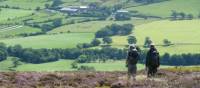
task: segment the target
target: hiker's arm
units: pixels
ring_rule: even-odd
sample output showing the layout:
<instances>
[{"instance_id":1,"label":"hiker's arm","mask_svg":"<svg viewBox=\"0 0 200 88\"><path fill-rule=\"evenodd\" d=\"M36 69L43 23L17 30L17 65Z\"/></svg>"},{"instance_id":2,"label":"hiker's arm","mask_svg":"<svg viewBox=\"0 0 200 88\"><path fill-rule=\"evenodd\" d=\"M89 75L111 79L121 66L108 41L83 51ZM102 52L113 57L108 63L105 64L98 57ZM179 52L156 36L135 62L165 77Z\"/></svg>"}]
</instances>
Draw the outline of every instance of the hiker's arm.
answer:
<instances>
[{"instance_id":1,"label":"hiker's arm","mask_svg":"<svg viewBox=\"0 0 200 88\"><path fill-rule=\"evenodd\" d=\"M158 52L158 68L160 65L160 56Z\"/></svg>"},{"instance_id":2,"label":"hiker's arm","mask_svg":"<svg viewBox=\"0 0 200 88\"><path fill-rule=\"evenodd\" d=\"M147 68L149 61L149 52L148 52L146 57L146 61L145 65Z\"/></svg>"},{"instance_id":3,"label":"hiker's arm","mask_svg":"<svg viewBox=\"0 0 200 88\"><path fill-rule=\"evenodd\" d=\"M129 57L129 51L126 58L126 67L128 65Z\"/></svg>"}]
</instances>

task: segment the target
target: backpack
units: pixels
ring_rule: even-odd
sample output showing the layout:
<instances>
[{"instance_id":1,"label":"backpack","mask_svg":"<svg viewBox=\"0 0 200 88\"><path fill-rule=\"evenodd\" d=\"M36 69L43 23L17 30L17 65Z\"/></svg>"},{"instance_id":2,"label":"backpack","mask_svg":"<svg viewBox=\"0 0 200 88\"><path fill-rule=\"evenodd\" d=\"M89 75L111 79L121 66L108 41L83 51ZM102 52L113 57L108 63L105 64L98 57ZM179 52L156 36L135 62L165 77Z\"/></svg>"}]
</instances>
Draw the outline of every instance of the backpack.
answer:
<instances>
[{"instance_id":1,"label":"backpack","mask_svg":"<svg viewBox=\"0 0 200 88\"><path fill-rule=\"evenodd\" d=\"M151 66L158 67L159 65L159 54L156 50L151 52L150 62Z\"/></svg>"},{"instance_id":2,"label":"backpack","mask_svg":"<svg viewBox=\"0 0 200 88\"><path fill-rule=\"evenodd\" d=\"M128 54L128 59L129 59L128 63L132 65L133 65L137 64L139 55L137 51L129 51Z\"/></svg>"}]
</instances>

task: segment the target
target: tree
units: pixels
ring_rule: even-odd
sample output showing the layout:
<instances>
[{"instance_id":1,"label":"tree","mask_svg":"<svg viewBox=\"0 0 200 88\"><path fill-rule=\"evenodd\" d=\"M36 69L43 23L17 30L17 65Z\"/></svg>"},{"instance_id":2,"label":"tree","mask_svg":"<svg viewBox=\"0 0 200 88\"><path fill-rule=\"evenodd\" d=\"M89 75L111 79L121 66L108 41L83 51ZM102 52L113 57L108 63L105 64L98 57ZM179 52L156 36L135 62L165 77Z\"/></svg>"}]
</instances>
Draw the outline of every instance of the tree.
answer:
<instances>
[{"instance_id":1,"label":"tree","mask_svg":"<svg viewBox=\"0 0 200 88\"><path fill-rule=\"evenodd\" d=\"M170 46L171 45L171 41L167 40L169 39L164 39L163 42L165 46Z\"/></svg>"},{"instance_id":2,"label":"tree","mask_svg":"<svg viewBox=\"0 0 200 88\"><path fill-rule=\"evenodd\" d=\"M58 19L54 20L52 24L53 24L54 27L58 27L62 25L62 19Z\"/></svg>"},{"instance_id":3,"label":"tree","mask_svg":"<svg viewBox=\"0 0 200 88\"><path fill-rule=\"evenodd\" d=\"M122 25L122 27L121 31L123 31L122 34L122 35L126 35L131 34L132 31L134 27L132 24L126 24Z\"/></svg>"},{"instance_id":4,"label":"tree","mask_svg":"<svg viewBox=\"0 0 200 88\"><path fill-rule=\"evenodd\" d=\"M104 37L103 40L104 44L111 44L112 43L112 39L109 37Z\"/></svg>"},{"instance_id":5,"label":"tree","mask_svg":"<svg viewBox=\"0 0 200 88\"><path fill-rule=\"evenodd\" d=\"M184 14L186 13L182 12L178 14L180 15L180 20L184 20L186 15Z\"/></svg>"},{"instance_id":6,"label":"tree","mask_svg":"<svg viewBox=\"0 0 200 88\"><path fill-rule=\"evenodd\" d=\"M200 14L199 12L198 18L200 18Z\"/></svg>"},{"instance_id":7,"label":"tree","mask_svg":"<svg viewBox=\"0 0 200 88\"><path fill-rule=\"evenodd\" d=\"M86 55L80 55L76 61L78 63L87 63L88 61L88 59Z\"/></svg>"},{"instance_id":8,"label":"tree","mask_svg":"<svg viewBox=\"0 0 200 88\"><path fill-rule=\"evenodd\" d=\"M152 44L152 39L151 41L150 37L146 37L144 42L144 46L145 48L150 47L151 42Z\"/></svg>"},{"instance_id":9,"label":"tree","mask_svg":"<svg viewBox=\"0 0 200 88\"><path fill-rule=\"evenodd\" d=\"M7 57L7 48L5 44L4 43L0 43L0 61L5 60Z\"/></svg>"},{"instance_id":10,"label":"tree","mask_svg":"<svg viewBox=\"0 0 200 88\"><path fill-rule=\"evenodd\" d=\"M13 63L13 67L11 68L16 68L17 66L21 65L20 62L19 58L13 57L12 59Z\"/></svg>"},{"instance_id":11,"label":"tree","mask_svg":"<svg viewBox=\"0 0 200 88\"><path fill-rule=\"evenodd\" d=\"M17 57L21 57L23 52L22 46L20 45L14 45L13 47L9 46L11 47L8 47L7 51L9 52L7 53L11 53L9 55Z\"/></svg>"},{"instance_id":12,"label":"tree","mask_svg":"<svg viewBox=\"0 0 200 88\"><path fill-rule=\"evenodd\" d=\"M71 62L71 67L74 69L78 68L78 64L75 60L72 64Z\"/></svg>"},{"instance_id":13,"label":"tree","mask_svg":"<svg viewBox=\"0 0 200 88\"><path fill-rule=\"evenodd\" d=\"M193 19L193 15L192 14L188 14L187 16L188 20L192 20Z\"/></svg>"},{"instance_id":14,"label":"tree","mask_svg":"<svg viewBox=\"0 0 200 88\"><path fill-rule=\"evenodd\" d=\"M43 24L41 28L43 32L47 32L53 29L52 25L47 24Z\"/></svg>"},{"instance_id":15,"label":"tree","mask_svg":"<svg viewBox=\"0 0 200 88\"><path fill-rule=\"evenodd\" d=\"M45 4L45 8L47 9L51 6L49 4Z\"/></svg>"},{"instance_id":16,"label":"tree","mask_svg":"<svg viewBox=\"0 0 200 88\"><path fill-rule=\"evenodd\" d=\"M53 0L53 2L51 6L52 7L57 7L64 2L61 1L63 0Z\"/></svg>"},{"instance_id":17,"label":"tree","mask_svg":"<svg viewBox=\"0 0 200 88\"><path fill-rule=\"evenodd\" d=\"M0 43L0 50L6 51L7 49L6 44L2 43Z\"/></svg>"},{"instance_id":18,"label":"tree","mask_svg":"<svg viewBox=\"0 0 200 88\"><path fill-rule=\"evenodd\" d=\"M0 61L2 61L6 59L7 57L7 53L5 51L1 50L0 51Z\"/></svg>"},{"instance_id":19,"label":"tree","mask_svg":"<svg viewBox=\"0 0 200 88\"><path fill-rule=\"evenodd\" d=\"M130 20L131 18L131 16L129 12L117 12L115 16L115 20L120 20L118 21L123 20Z\"/></svg>"},{"instance_id":20,"label":"tree","mask_svg":"<svg viewBox=\"0 0 200 88\"><path fill-rule=\"evenodd\" d=\"M137 40L135 36L128 36L128 39L127 40L129 44L136 44L137 42Z\"/></svg>"},{"instance_id":21,"label":"tree","mask_svg":"<svg viewBox=\"0 0 200 88\"><path fill-rule=\"evenodd\" d=\"M177 15L178 15L176 11L172 11L171 18L172 20L176 20L177 19Z\"/></svg>"},{"instance_id":22,"label":"tree","mask_svg":"<svg viewBox=\"0 0 200 88\"><path fill-rule=\"evenodd\" d=\"M91 44L94 46L99 46L101 44L100 40L99 40L95 38L95 39L92 40Z\"/></svg>"},{"instance_id":23,"label":"tree","mask_svg":"<svg viewBox=\"0 0 200 88\"><path fill-rule=\"evenodd\" d=\"M35 7L37 8L34 10L38 11L42 9L40 7Z\"/></svg>"}]
</instances>

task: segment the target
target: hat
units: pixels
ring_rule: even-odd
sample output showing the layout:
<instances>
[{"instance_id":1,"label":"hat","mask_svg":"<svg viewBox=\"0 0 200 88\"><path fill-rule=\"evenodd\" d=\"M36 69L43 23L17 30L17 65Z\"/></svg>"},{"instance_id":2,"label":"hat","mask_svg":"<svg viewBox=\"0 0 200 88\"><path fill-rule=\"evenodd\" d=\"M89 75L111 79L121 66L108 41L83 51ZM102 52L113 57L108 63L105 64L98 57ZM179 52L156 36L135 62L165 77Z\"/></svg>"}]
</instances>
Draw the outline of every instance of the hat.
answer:
<instances>
[{"instance_id":1,"label":"hat","mask_svg":"<svg viewBox=\"0 0 200 88\"><path fill-rule=\"evenodd\" d=\"M155 44L153 43L151 43L150 46L155 46Z\"/></svg>"},{"instance_id":2,"label":"hat","mask_svg":"<svg viewBox=\"0 0 200 88\"><path fill-rule=\"evenodd\" d=\"M136 45L134 44L130 44L129 47L136 47Z\"/></svg>"}]
</instances>

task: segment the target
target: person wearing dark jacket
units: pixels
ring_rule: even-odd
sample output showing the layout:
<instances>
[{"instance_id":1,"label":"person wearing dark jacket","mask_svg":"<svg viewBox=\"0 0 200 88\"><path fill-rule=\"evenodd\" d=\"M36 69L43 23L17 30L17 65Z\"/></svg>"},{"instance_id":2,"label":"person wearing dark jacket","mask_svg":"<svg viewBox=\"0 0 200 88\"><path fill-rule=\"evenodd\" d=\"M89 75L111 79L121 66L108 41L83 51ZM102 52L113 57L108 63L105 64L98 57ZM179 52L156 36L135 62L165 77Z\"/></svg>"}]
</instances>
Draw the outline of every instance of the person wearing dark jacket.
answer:
<instances>
[{"instance_id":1,"label":"person wearing dark jacket","mask_svg":"<svg viewBox=\"0 0 200 88\"><path fill-rule=\"evenodd\" d=\"M147 52L146 61L146 65L145 63L148 72L147 73L148 78L149 77L154 76L157 71L157 69L160 65L160 58L159 53L155 47L154 43L153 45L152 43L150 46L150 50Z\"/></svg>"},{"instance_id":2,"label":"person wearing dark jacket","mask_svg":"<svg viewBox=\"0 0 200 88\"><path fill-rule=\"evenodd\" d=\"M139 58L139 54L137 50L135 45L133 44L132 43L129 47L128 55L127 56L126 65L128 68L128 80L132 78L134 81L135 79L137 68L137 66L136 65L140 57Z\"/></svg>"}]
</instances>

